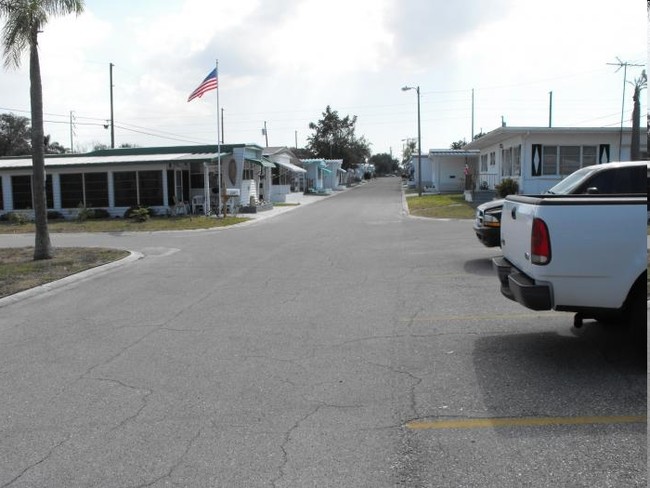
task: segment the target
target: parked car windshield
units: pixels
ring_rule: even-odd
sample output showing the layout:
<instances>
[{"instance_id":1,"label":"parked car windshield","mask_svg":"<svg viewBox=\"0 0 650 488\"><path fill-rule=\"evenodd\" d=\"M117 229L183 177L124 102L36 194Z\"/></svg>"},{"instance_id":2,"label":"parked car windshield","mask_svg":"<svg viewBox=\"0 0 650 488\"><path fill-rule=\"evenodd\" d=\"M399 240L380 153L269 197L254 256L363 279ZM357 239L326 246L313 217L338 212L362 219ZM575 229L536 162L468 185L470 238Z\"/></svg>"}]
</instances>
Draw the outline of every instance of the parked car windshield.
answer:
<instances>
[{"instance_id":1,"label":"parked car windshield","mask_svg":"<svg viewBox=\"0 0 650 488\"><path fill-rule=\"evenodd\" d=\"M589 166L576 171L562 180L554 186L547 190L546 194L555 194L562 195L571 194L574 190L584 179L588 174L596 170L597 168Z\"/></svg>"}]
</instances>

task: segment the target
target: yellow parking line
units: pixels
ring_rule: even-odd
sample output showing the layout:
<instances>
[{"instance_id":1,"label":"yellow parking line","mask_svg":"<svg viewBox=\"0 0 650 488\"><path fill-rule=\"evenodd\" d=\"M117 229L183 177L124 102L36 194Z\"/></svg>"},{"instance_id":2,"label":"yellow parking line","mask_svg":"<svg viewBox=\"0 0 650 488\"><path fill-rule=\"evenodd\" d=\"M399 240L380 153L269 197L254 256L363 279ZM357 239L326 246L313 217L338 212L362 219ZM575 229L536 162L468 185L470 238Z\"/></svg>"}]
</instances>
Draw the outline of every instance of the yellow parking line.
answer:
<instances>
[{"instance_id":1,"label":"yellow parking line","mask_svg":"<svg viewBox=\"0 0 650 488\"><path fill-rule=\"evenodd\" d=\"M496 427L530 427L534 426L575 425L616 424L635 423L647 423L647 415L630 415L628 416L592 416L570 417L538 417L492 418L472 418L448 420L415 420L407 423L406 427L412 430L457 429L470 429Z\"/></svg>"}]
</instances>

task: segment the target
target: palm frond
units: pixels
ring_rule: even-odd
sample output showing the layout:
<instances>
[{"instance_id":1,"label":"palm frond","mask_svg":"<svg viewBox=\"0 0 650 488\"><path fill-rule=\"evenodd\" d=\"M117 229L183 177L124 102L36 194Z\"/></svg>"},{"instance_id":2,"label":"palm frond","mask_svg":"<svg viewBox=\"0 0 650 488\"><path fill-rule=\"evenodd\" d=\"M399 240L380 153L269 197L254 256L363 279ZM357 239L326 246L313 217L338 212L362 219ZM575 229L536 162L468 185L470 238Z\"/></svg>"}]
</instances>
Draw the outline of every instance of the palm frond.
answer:
<instances>
[{"instance_id":1,"label":"palm frond","mask_svg":"<svg viewBox=\"0 0 650 488\"><path fill-rule=\"evenodd\" d=\"M0 17L7 19L2 32L3 57L5 67L19 67L21 63L21 56L29 47L33 43L37 43L36 33L42 31L51 16L67 15L71 13L80 14L84 8L84 0L0 0Z\"/></svg>"}]
</instances>

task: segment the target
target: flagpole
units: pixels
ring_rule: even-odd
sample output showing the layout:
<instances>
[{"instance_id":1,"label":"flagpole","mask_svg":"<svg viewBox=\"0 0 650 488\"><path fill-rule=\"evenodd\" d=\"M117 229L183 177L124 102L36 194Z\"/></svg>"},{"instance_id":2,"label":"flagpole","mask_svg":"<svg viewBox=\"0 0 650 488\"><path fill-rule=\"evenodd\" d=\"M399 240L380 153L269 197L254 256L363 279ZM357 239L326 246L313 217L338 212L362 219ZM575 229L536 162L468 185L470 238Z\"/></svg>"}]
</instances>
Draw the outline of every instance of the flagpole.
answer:
<instances>
[{"instance_id":1,"label":"flagpole","mask_svg":"<svg viewBox=\"0 0 650 488\"><path fill-rule=\"evenodd\" d=\"M221 192L222 188L221 161L221 144L222 142L219 135L220 133L220 127L219 116L220 112L219 97L219 80L218 59L216 59L216 68L217 88L216 86L217 94L217 129L218 151L218 176L217 185L218 189L217 196L217 217L221 216L222 206L222 196Z\"/></svg>"}]
</instances>

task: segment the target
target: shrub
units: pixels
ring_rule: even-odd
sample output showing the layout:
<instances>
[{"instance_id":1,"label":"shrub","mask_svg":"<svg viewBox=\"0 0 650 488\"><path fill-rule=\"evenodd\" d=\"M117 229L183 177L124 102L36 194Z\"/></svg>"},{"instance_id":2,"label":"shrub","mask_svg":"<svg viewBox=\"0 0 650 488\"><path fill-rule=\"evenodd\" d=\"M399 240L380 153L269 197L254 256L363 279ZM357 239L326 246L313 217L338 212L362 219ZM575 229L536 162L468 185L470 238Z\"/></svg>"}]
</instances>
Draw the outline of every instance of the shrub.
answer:
<instances>
[{"instance_id":1,"label":"shrub","mask_svg":"<svg viewBox=\"0 0 650 488\"><path fill-rule=\"evenodd\" d=\"M509 195L517 194L519 190L519 186L517 181L510 178L503 179L499 184L495 185L495 188L499 197L504 198Z\"/></svg>"},{"instance_id":2,"label":"shrub","mask_svg":"<svg viewBox=\"0 0 650 488\"><path fill-rule=\"evenodd\" d=\"M7 214L9 222L14 225L23 225L27 223L27 219L23 214L15 212L9 212L11 213Z\"/></svg>"},{"instance_id":3,"label":"shrub","mask_svg":"<svg viewBox=\"0 0 650 488\"><path fill-rule=\"evenodd\" d=\"M93 213L93 216L88 218L99 219L105 219L110 218L110 214L107 209L101 208L94 208L96 209L92 209Z\"/></svg>"},{"instance_id":4,"label":"shrub","mask_svg":"<svg viewBox=\"0 0 650 488\"><path fill-rule=\"evenodd\" d=\"M137 208L131 211L129 218L137 222L143 222L149 219L149 209L142 207L141 208Z\"/></svg>"},{"instance_id":5,"label":"shrub","mask_svg":"<svg viewBox=\"0 0 650 488\"><path fill-rule=\"evenodd\" d=\"M47 213L47 219L50 220L63 220L64 218L63 214L60 213L60 212L52 210L49 210Z\"/></svg>"},{"instance_id":6,"label":"shrub","mask_svg":"<svg viewBox=\"0 0 650 488\"><path fill-rule=\"evenodd\" d=\"M78 206L78 212L76 217L76 221L83 222L94 217L94 213L93 209L91 209L87 208L84 204L80 203Z\"/></svg>"},{"instance_id":7,"label":"shrub","mask_svg":"<svg viewBox=\"0 0 650 488\"><path fill-rule=\"evenodd\" d=\"M145 210L148 216L150 217L155 216L155 214L154 210L148 207L139 206L139 205L137 206L132 206L128 208L125 212L123 217L126 219L127 218L131 218L133 213L137 211L139 214L141 210Z\"/></svg>"}]
</instances>

